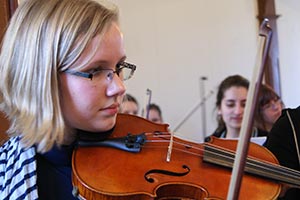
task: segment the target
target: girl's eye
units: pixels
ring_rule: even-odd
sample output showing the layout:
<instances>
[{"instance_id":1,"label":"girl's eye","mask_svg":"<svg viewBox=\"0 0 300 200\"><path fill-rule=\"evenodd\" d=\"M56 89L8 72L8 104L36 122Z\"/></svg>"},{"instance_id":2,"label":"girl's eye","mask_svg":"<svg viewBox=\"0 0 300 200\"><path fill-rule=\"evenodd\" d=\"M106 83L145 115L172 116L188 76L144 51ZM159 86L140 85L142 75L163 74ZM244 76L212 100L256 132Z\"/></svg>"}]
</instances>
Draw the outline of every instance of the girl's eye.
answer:
<instances>
[{"instance_id":1,"label":"girl's eye","mask_svg":"<svg viewBox=\"0 0 300 200\"><path fill-rule=\"evenodd\" d=\"M235 107L236 103L234 100L225 100L225 106L231 108Z\"/></svg>"},{"instance_id":2,"label":"girl's eye","mask_svg":"<svg viewBox=\"0 0 300 200\"><path fill-rule=\"evenodd\" d=\"M123 65L122 66L123 62L121 62L116 65L116 69L114 70L116 70L120 69Z\"/></svg>"},{"instance_id":3,"label":"girl's eye","mask_svg":"<svg viewBox=\"0 0 300 200\"><path fill-rule=\"evenodd\" d=\"M229 103L227 104L226 105L226 106L231 108L235 106L235 104L233 103Z\"/></svg>"},{"instance_id":4,"label":"girl's eye","mask_svg":"<svg viewBox=\"0 0 300 200\"><path fill-rule=\"evenodd\" d=\"M87 73L89 73L93 74L98 72L102 70L99 68L93 68L95 69L88 70Z\"/></svg>"}]
</instances>

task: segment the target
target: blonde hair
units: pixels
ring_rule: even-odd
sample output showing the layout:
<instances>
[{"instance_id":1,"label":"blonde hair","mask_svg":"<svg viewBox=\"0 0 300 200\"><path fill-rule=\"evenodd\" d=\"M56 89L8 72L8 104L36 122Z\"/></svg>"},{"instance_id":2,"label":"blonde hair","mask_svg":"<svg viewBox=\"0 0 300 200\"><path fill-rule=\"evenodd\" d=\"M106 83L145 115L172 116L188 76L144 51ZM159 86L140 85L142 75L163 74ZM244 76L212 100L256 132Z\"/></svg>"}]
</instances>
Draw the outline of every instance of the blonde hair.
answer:
<instances>
[{"instance_id":1,"label":"blonde hair","mask_svg":"<svg viewBox=\"0 0 300 200\"><path fill-rule=\"evenodd\" d=\"M26 147L36 145L39 152L44 152L52 148L55 143L59 145L63 143L64 137L67 132L60 105L60 100L58 74L71 66L79 57L90 41L97 35L103 35L112 23L118 22L118 11L116 7L110 9L92 0L24 0L20 5L13 16L4 37L0 57L0 109L5 112L11 123L8 133L11 136L21 135L22 141ZM93 56L93 54L86 59L85 63Z\"/></svg>"}]
</instances>

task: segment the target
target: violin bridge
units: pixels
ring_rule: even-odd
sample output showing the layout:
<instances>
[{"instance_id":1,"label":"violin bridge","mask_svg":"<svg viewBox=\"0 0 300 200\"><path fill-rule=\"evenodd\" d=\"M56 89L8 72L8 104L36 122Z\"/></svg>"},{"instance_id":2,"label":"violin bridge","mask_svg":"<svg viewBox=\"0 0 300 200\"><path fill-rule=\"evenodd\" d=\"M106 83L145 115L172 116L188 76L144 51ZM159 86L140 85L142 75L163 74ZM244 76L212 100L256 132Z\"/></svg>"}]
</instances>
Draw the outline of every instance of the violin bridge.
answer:
<instances>
[{"instance_id":1,"label":"violin bridge","mask_svg":"<svg viewBox=\"0 0 300 200\"><path fill-rule=\"evenodd\" d=\"M174 133L171 133L170 141L169 144L167 154L166 161L169 162L170 162L171 158L173 143L173 137Z\"/></svg>"}]
</instances>

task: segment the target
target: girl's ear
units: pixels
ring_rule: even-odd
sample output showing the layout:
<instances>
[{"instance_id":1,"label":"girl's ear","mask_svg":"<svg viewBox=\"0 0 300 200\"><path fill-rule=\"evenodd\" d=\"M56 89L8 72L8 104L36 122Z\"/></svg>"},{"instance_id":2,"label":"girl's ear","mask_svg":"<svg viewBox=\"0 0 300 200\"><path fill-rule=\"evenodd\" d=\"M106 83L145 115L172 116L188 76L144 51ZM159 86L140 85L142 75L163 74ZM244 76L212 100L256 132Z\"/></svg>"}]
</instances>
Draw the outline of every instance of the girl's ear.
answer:
<instances>
[{"instance_id":1,"label":"girl's ear","mask_svg":"<svg viewBox=\"0 0 300 200\"><path fill-rule=\"evenodd\" d=\"M217 115L221 115L222 114L220 108L217 108Z\"/></svg>"}]
</instances>

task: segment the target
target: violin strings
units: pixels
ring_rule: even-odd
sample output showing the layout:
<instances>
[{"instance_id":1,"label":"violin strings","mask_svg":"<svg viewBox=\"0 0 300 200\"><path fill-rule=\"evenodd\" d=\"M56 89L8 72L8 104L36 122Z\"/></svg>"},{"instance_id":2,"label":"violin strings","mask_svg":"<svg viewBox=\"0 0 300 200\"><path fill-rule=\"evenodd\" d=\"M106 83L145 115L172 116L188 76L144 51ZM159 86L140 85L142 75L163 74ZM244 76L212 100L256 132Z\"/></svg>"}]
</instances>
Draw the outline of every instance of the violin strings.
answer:
<instances>
[{"instance_id":1,"label":"violin strings","mask_svg":"<svg viewBox=\"0 0 300 200\"><path fill-rule=\"evenodd\" d=\"M201 152L202 154L203 149L198 147L197 146L186 143L173 140L172 145L172 149L186 153L191 155L195 155L201 157ZM153 133L147 133L148 139L147 137L147 142L154 143L161 143L170 144L170 141L171 137L170 133L160 132L157 132ZM157 146L149 145L145 146L142 148L157 148ZM183 147L186 149L181 149L173 146L175 145L173 144L178 145ZM198 150L199 152L200 153L196 153L189 150ZM164 146L162 147L166 148L166 152L167 151L169 150L167 148L170 146ZM162 140L158 140L154 138L159 138Z\"/></svg>"},{"instance_id":2,"label":"violin strings","mask_svg":"<svg viewBox=\"0 0 300 200\"><path fill-rule=\"evenodd\" d=\"M272 163L267 161L263 161L248 157L246 162L246 166L245 168L246 172L254 173L254 174L268 178L285 182L290 183L294 185L300 186L300 172L283 166ZM188 143L181 142L174 140L173 144L185 147L185 149L177 148L172 145L174 150L197 156L202 157L209 155L214 157L214 159L218 158L218 162L222 162L226 161L226 167L232 167L234 162L235 154L225 149L218 147L214 147L214 145L208 144L210 145L204 144L204 149ZM155 133L149 135L154 138L154 139L148 141L151 142L168 143L169 145L171 136L169 133ZM190 150L197 150L200 152L194 152ZM167 150L168 146L163 147ZM156 138L161 138L161 140L157 140ZM150 145L149 147L154 146ZM205 147L209 146L209 148Z\"/></svg>"},{"instance_id":3,"label":"violin strings","mask_svg":"<svg viewBox=\"0 0 300 200\"><path fill-rule=\"evenodd\" d=\"M253 173L257 175L262 176L276 180L278 180L289 183L300 186L299 185L300 172L299 172L295 170L278 165L276 165L273 163L266 161L262 161L258 160L248 157L247 160L245 170L247 172ZM230 162L225 165L231 167L234 161L234 153L230 152L226 150L223 150L217 147L213 147L212 145L207 145L206 147L210 148L213 150L208 150L208 155L211 154L215 156L215 158L220 157L223 163L226 160ZM218 162L218 164L220 164L218 161L214 160L213 163ZM218 152L222 152L223 153L218 153Z\"/></svg>"},{"instance_id":4,"label":"violin strings","mask_svg":"<svg viewBox=\"0 0 300 200\"><path fill-rule=\"evenodd\" d=\"M186 148L187 149L192 149L196 150L203 151L203 149L193 145L187 143L181 142L179 142L174 140L173 142L174 144L182 146ZM159 138L163 139L162 140L152 139L154 140L150 139L147 139L147 142L154 143L163 143L168 144L170 143L169 138L169 137L164 138L164 137L159 136ZM150 147L150 145L147 146ZM154 138L156 138L155 136Z\"/></svg>"}]
</instances>

